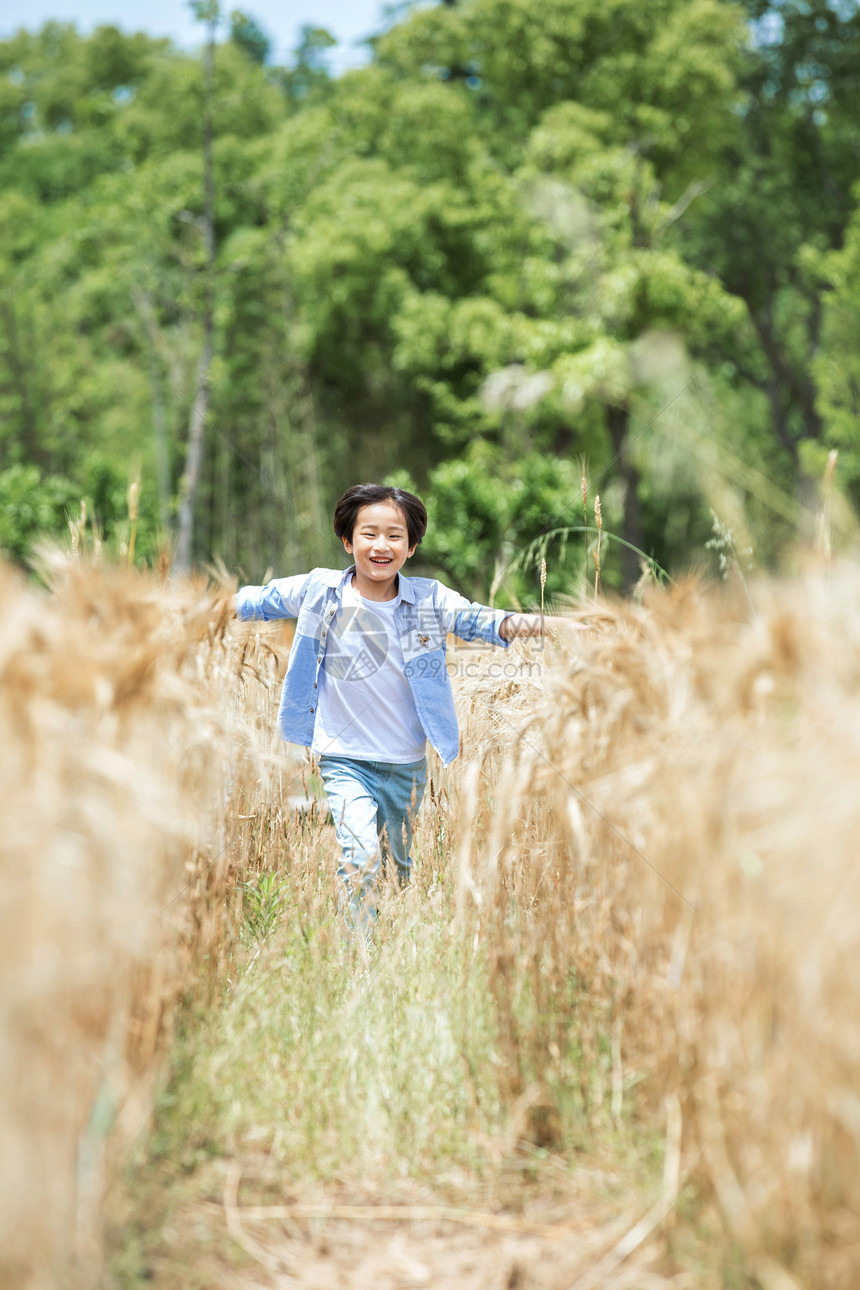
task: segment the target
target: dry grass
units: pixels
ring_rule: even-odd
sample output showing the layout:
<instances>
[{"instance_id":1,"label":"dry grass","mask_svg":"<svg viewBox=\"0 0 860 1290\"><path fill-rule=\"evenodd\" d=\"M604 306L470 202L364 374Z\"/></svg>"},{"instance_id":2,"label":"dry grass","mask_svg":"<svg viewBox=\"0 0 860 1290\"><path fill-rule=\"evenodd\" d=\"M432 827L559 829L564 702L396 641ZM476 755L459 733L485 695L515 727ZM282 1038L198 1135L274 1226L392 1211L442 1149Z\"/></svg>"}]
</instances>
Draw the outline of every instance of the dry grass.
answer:
<instances>
[{"instance_id":1,"label":"dry grass","mask_svg":"<svg viewBox=\"0 0 860 1290\"><path fill-rule=\"evenodd\" d=\"M643 609L620 605L582 659L563 660L543 674L542 696L471 694L473 734L482 738L482 776L495 786L490 826L461 849L461 882L468 873L465 907L496 955L495 981L511 1097L531 1087L538 1134L578 1076L584 1107L609 1103L617 1116L632 1089L637 1115L649 1119L665 1104L679 1109L683 1126L680 1174L694 1179L719 1216L712 1257L718 1266L768 1290L800 1284L834 1288L857 1284L860 1271L860 986L852 969L860 938L860 908L856 856L860 824L860 624L858 571L846 567L827 580L813 574L792 584L762 584L753 590L754 603L690 586L653 596ZM460 799L460 820L467 827L474 804ZM524 1008L522 982L532 982ZM578 1060L570 1064L571 1031Z\"/></svg>"},{"instance_id":2,"label":"dry grass","mask_svg":"<svg viewBox=\"0 0 860 1290\"><path fill-rule=\"evenodd\" d=\"M237 817L268 794L275 661L262 641L228 644L224 638L225 608L200 586L169 588L128 571L96 569L74 562L56 571L52 595L32 591L7 569L0 576L0 710L5 737L0 748L1 798L0 1000L4 1036L0 1059L0 1284L11 1287L94 1284L101 1249L101 1208L109 1150L135 1137L149 1112L152 1083L179 998L196 993L230 949L229 901L237 873L250 863L247 837L234 838Z\"/></svg>"},{"instance_id":3,"label":"dry grass","mask_svg":"<svg viewBox=\"0 0 860 1290\"><path fill-rule=\"evenodd\" d=\"M850 1287L860 1278L860 988L852 971L860 930L855 853L860 827L860 571L850 568L750 588L752 602L691 584L635 605L604 606L595 634L579 649L514 647L523 668L499 682L485 666L457 681L466 753L447 774L436 768L417 840L420 867L411 891L386 902L369 965L341 940L334 916L332 840L322 812L293 809L303 771L272 742L283 638L231 624L201 586L165 588L132 575L72 565L48 598L7 577L1 590L0 699L4 716L0 1007L4 1014L0 1184L0 1282L16 1287L98 1283L104 1183L145 1120L177 1000L194 999L157 1124L160 1144L143 1152L135 1178L199 1177L201 1215L223 1182L228 1230L242 1231L239 1204L266 1200L281 1217L333 1180L361 1179L370 1204L407 1178L489 1218L522 1205L530 1161L565 1169L614 1143L631 1169L631 1143L644 1143L634 1206L613 1202L627 1228L594 1226L567 1261L521 1273L519 1286L716 1285ZM159 1246L109 1283L173 1285L190 1246ZM129 1191L113 1219L143 1232L147 1222ZM245 1250L263 1277L273 1246L258 1234ZM234 1161L258 1179L253 1192L228 1191ZM662 1183L644 1158L655 1141L665 1144Z\"/></svg>"}]
</instances>

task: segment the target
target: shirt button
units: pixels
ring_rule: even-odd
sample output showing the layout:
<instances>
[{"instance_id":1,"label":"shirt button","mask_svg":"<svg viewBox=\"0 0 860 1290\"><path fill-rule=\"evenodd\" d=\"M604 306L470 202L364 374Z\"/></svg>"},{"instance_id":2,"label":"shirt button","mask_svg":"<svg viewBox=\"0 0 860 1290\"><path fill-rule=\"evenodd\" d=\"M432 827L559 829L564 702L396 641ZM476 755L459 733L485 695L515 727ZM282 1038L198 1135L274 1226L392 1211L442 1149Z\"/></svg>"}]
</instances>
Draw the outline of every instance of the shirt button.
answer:
<instances>
[{"instance_id":1,"label":"shirt button","mask_svg":"<svg viewBox=\"0 0 860 1290\"><path fill-rule=\"evenodd\" d=\"M314 712L314 707L310 707L309 711L312 715Z\"/></svg>"}]
</instances>

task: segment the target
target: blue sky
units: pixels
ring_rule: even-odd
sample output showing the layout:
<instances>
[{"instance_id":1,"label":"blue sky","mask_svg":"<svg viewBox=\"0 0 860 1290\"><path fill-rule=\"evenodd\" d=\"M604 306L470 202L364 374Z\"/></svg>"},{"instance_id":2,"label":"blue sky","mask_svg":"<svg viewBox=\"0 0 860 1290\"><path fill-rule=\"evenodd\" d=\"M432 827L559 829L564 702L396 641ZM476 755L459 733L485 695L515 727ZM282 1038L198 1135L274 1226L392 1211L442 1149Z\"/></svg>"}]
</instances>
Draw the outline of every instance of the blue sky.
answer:
<instances>
[{"instance_id":1,"label":"blue sky","mask_svg":"<svg viewBox=\"0 0 860 1290\"><path fill-rule=\"evenodd\" d=\"M340 41L338 48L332 51L329 64L334 72L361 64L367 56L355 42L384 28L385 0L229 0L222 9L241 8L255 18L272 42L274 61L282 59L297 45L299 28L307 24L325 27ZM130 5L122 0L4 0L0 9L0 38L6 38L22 27L33 31L50 19L73 23L84 33L101 24L111 23L127 31L142 30L154 36L170 36L181 45L191 48L199 44L201 27L193 21L187 0L149 0L143 5Z\"/></svg>"}]
</instances>

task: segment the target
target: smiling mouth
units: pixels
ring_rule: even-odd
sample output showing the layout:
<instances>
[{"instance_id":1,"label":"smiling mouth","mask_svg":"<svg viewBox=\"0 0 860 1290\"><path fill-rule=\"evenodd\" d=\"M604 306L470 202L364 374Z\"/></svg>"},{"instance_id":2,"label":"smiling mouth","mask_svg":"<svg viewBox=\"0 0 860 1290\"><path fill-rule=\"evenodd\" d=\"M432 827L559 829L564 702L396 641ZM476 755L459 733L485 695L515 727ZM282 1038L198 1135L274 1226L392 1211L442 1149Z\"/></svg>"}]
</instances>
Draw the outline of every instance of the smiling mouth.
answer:
<instances>
[{"instance_id":1,"label":"smiling mouth","mask_svg":"<svg viewBox=\"0 0 860 1290\"><path fill-rule=\"evenodd\" d=\"M375 557L371 557L371 563L378 564L387 564L391 563L391 558Z\"/></svg>"}]
</instances>

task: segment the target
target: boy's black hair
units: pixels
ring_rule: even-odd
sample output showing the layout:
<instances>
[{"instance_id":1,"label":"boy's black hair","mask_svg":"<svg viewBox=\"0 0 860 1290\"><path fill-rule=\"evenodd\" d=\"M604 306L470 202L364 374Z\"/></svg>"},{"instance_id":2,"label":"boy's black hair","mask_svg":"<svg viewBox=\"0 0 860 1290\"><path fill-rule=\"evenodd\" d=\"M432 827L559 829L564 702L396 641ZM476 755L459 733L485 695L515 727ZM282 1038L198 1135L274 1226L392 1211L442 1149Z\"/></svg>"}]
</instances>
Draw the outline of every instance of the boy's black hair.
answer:
<instances>
[{"instance_id":1,"label":"boy's black hair","mask_svg":"<svg viewBox=\"0 0 860 1290\"><path fill-rule=\"evenodd\" d=\"M336 504L334 515L334 530L338 538L346 538L351 544L359 510L363 507L383 502L391 502L403 513L406 523L409 548L413 548L420 544L427 527L427 511L421 499L406 490L394 487L368 483L353 486L345 492Z\"/></svg>"}]
</instances>

